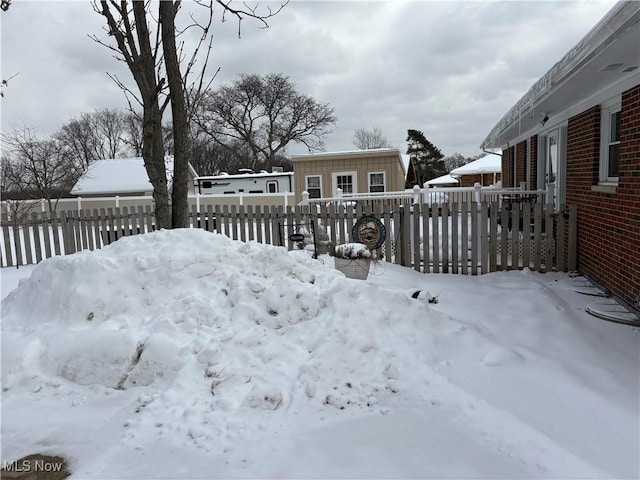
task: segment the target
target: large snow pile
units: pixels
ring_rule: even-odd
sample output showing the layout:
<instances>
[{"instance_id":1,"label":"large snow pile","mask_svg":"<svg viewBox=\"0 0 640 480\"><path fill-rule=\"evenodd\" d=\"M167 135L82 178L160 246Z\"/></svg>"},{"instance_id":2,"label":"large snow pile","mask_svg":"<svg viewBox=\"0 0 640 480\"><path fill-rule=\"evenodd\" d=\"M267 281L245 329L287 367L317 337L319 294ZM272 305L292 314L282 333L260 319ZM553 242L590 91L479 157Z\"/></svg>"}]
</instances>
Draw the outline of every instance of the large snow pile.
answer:
<instances>
[{"instance_id":1,"label":"large snow pile","mask_svg":"<svg viewBox=\"0 0 640 480\"><path fill-rule=\"evenodd\" d=\"M369 289L380 290L374 296L361 294L363 284L352 282L301 252L289 253L284 249L252 243L244 244L198 230L156 232L148 236L130 237L97 252L54 258L40 265L7 300L3 310L3 324L11 330L31 332L30 343L24 347L41 373L85 385L97 384L118 389L149 385L164 391L162 398L146 408L172 411L171 388L189 389L199 414L198 424L207 423L207 412L234 409L266 409L289 408L297 402L327 404L337 408L374 406L378 395L396 390L424 358L411 347L428 334L428 322L419 315L398 315L397 303L416 310L428 308L399 293L368 285ZM5 388L19 381L24 350L14 347L4 352ZM162 421L164 428L185 423L169 416Z\"/></svg>"},{"instance_id":2,"label":"large snow pile","mask_svg":"<svg viewBox=\"0 0 640 480\"><path fill-rule=\"evenodd\" d=\"M332 258L312 259L308 252L240 242L199 230L185 229L124 238L103 249L44 261L2 302L3 461L38 452L63 454L78 478L313 477L586 477L627 476L639 472L633 458L639 442L630 422L639 420L630 368L612 369L629 361L629 336L626 347L602 345L600 358L589 360L602 334L586 334L575 318L563 322L558 304L541 305L537 299L541 292L529 272L516 272L499 287L507 292L525 284L525 296L501 295L508 313L490 311L495 285L476 283L470 288L452 287L437 306L428 304L425 292L428 277L380 262L367 282L350 280L332 268ZM526 297L515 316L511 303ZM422 293L411 298L419 284Z\"/></svg>"}]
</instances>

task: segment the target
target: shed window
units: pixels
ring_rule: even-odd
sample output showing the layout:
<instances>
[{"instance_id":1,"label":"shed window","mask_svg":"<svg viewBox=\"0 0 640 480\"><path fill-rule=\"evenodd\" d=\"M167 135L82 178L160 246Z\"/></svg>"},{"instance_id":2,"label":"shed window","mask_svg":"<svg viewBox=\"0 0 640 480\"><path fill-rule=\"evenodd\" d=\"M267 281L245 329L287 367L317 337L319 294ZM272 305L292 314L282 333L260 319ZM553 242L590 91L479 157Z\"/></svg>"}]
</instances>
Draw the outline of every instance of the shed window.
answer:
<instances>
[{"instance_id":1,"label":"shed window","mask_svg":"<svg viewBox=\"0 0 640 480\"><path fill-rule=\"evenodd\" d=\"M335 197L338 193L338 190L341 190L343 194L350 194L357 193L357 171L343 171L339 172L332 172L332 186L333 194Z\"/></svg>"},{"instance_id":2,"label":"shed window","mask_svg":"<svg viewBox=\"0 0 640 480\"><path fill-rule=\"evenodd\" d=\"M369 175L369 193L386 192L386 177L385 172L370 172Z\"/></svg>"},{"instance_id":3,"label":"shed window","mask_svg":"<svg viewBox=\"0 0 640 480\"><path fill-rule=\"evenodd\" d=\"M309 198L322 198L321 185L321 175L316 175L314 176L306 176L306 190L309 194Z\"/></svg>"},{"instance_id":4,"label":"shed window","mask_svg":"<svg viewBox=\"0 0 640 480\"><path fill-rule=\"evenodd\" d=\"M337 175L336 180L337 188L341 189L343 193L353 193L353 177L350 175Z\"/></svg>"}]
</instances>

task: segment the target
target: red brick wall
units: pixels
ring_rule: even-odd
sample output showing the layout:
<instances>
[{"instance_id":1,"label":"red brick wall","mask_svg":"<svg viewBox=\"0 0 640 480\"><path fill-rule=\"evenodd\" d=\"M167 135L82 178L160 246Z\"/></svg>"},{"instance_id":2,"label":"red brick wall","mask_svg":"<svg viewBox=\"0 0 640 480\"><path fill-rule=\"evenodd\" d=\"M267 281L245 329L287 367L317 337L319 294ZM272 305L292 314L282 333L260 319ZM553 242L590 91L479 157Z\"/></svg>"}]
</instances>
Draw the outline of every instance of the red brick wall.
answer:
<instances>
[{"instance_id":1,"label":"red brick wall","mask_svg":"<svg viewBox=\"0 0 640 480\"><path fill-rule=\"evenodd\" d=\"M502 186L506 188L512 186L513 172L513 164L514 148L512 147L503 151L502 162Z\"/></svg>"},{"instance_id":2,"label":"red brick wall","mask_svg":"<svg viewBox=\"0 0 640 480\"><path fill-rule=\"evenodd\" d=\"M530 184L527 188L534 190L538 188L537 183L537 157L538 141L538 137L539 136L535 135L530 138L530 158L529 162L530 166Z\"/></svg>"},{"instance_id":3,"label":"red brick wall","mask_svg":"<svg viewBox=\"0 0 640 480\"><path fill-rule=\"evenodd\" d=\"M622 109L621 116L619 182L616 193L593 192L590 188L598 182L600 149L600 106L594 107L570 119L568 123L567 172L566 200L568 204L578 204L578 267L581 273L588 275L628 303L633 305L640 291L640 85L622 93Z\"/></svg>"},{"instance_id":4,"label":"red brick wall","mask_svg":"<svg viewBox=\"0 0 640 480\"><path fill-rule=\"evenodd\" d=\"M516 165L516 182L515 187L519 187L522 182L526 182L526 170L527 164L526 160L527 148L527 144L526 140L517 144Z\"/></svg>"},{"instance_id":5,"label":"red brick wall","mask_svg":"<svg viewBox=\"0 0 640 480\"><path fill-rule=\"evenodd\" d=\"M464 175L460 177L460 187L473 187L476 182L484 186L494 185L494 174L492 173L490 174L486 174ZM501 176L499 172L495 176L495 182L499 181Z\"/></svg>"}]
</instances>

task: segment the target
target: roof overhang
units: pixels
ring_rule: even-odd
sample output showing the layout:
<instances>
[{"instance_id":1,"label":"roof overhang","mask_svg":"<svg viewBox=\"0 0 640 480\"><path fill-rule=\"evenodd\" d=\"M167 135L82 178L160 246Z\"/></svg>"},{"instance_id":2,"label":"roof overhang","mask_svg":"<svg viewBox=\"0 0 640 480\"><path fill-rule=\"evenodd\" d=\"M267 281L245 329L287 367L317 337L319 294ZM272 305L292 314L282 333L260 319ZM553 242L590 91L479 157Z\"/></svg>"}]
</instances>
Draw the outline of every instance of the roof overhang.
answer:
<instances>
[{"instance_id":1,"label":"roof overhang","mask_svg":"<svg viewBox=\"0 0 640 480\"><path fill-rule=\"evenodd\" d=\"M366 158L387 157L392 156L396 157L401 167L404 174L406 175L406 169L402 157L401 151L396 148L380 148L378 149L356 150L348 151L322 152L307 154L302 154L292 155L291 158L292 162L302 162L318 160L336 160L348 158L353 159Z\"/></svg>"},{"instance_id":2,"label":"roof overhang","mask_svg":"<svg viewBox=\"0 0 640 480\"><path fill-rule=\"evenodd\" d=\"M617 3L589 33L542 77L531 88L504 116L495 126L479 147L485 149L502 148L527 133L534 134L543 127L546 121L595 95L609 85L635 78L640 82L640 2L634 1Z\"/></svg>"}]
</instances>

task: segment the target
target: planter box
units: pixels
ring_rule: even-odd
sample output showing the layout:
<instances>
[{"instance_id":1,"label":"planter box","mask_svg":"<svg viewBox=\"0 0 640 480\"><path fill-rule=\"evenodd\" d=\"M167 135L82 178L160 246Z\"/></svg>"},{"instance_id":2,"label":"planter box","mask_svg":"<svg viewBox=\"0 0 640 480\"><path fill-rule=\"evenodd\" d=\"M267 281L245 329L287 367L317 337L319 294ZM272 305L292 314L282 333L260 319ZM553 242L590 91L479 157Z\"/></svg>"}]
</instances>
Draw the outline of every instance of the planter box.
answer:
<instances>
[{"instance_id":1,"label":"planter box","mask_svg":"<svg viewBox=\"0 0 640 480\"><path fill-rule=\"evenodd\" d=\"M354 279L366 280L369 272L371 261L370 259L345 259L334 257L335 268L345 274L346 277Z\"/></svg>"}]
</instances>

